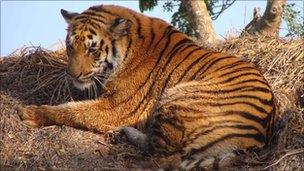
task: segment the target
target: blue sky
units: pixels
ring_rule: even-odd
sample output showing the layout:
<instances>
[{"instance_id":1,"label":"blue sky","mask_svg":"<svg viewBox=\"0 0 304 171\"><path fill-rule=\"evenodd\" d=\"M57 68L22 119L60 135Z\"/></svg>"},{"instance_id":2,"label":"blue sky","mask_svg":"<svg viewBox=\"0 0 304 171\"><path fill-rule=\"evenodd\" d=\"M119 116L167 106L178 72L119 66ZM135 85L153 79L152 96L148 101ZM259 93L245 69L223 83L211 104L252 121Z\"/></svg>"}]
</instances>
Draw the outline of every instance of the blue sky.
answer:
<instances>
[{"instance_id":1,"label":"blue sky","mask_svg":"<svg viewBox=\"0 0 304 171\"><path fill-rule=\"evenodd\" d=\"M81 12L93 5L101 4L114 4L124 6L139 11L138 2L134 0L124 1L117 1L73 1L75 2L67 1L1 1L1 56L5 56L24 45L31 46L31 45L40 46L47 48L60 40L64 40L66 32L65 29L67 26L60 14L60 9L62 8L70 11ZM263 12L266 6L266 0L264 1L237 1L216 20L213 22L215 30L219 38L224 37L227 33L227 32L232 30L241 31L252 18L252 12L254 7L260 7ZM172 13L164 12L162 6L166 1L159 1L159 5L150 12L145 12L147 15L160 18L170 22ZM296 1L298 6L302 6L302 1ZM282 24L282 30L284 33L284 27L286 30L286 25Z\"/></svg>"}]
</instances>

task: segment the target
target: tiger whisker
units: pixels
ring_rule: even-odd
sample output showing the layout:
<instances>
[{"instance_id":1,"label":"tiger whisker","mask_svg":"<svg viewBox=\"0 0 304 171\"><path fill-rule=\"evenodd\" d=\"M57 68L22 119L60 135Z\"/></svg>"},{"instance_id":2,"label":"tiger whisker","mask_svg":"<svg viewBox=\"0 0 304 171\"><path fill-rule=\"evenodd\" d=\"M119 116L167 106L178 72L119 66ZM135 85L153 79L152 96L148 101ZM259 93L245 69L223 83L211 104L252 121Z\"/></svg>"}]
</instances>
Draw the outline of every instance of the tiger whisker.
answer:
<instances>
[{"instance_id":1,"label":"tiger whisker","mask_svg":"<svg viewBox=\"0 0 304 171\"><path fill-rule=\"evenodd\" d=\"M94 98L95 100L98 96L97 88L96 83L97 82L93 82L92 86L94 94Z\"/></svg>"},{"instance_id":2,"label":"tiger whisker","mask_svg":"<svg viewBox=\"0 0 304 171\"><path fill-rule=\"evenodd\" d=\"M88 89L88 96L90 100L92 97L92 88L90 86Z\"/></svg>"},{"instance_id":3,"label":"tiger whisker","mask_svg":"<svg viewBox=\"0 0 304 171\"><path fill-rule=\"evenodd\" d=\"M108 91L105 85L100 81L98 77L94 76L92 77L101 85L104 90Z\"/></svg>"}]
</instances>

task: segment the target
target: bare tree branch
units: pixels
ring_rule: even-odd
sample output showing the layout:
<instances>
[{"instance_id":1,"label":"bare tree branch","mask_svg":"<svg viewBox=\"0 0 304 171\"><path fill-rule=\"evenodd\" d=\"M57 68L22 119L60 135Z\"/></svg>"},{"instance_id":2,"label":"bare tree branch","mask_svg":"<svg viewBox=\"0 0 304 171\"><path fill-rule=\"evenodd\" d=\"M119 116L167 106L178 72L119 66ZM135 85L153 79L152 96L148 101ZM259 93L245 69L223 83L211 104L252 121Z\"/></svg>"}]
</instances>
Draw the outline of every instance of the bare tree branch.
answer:
<instances>
[{"instance_id":1,"label":"bare tree branch","mask_svg":"<svg viewBox=\"0 0 304 171\"><path fill-rule=\"evenodd\" d=\"M205 2L201 0L192 1L188 0L183 0L181 1L186 8L187 12L191 19L191 24L195 29L195 34L197 38L197 41L203 46L208 47L212 46L217 43L216 42L216 34L213 27L212 21L207 9Z\"/></svg>"},{"instance_id":2,"label":"bare tree branch","mask_svg":"<svg viewBox=\"0 0 304 171\"><path fill-rule=\"evenodd\" d=\"M267 3L266 9L262 17L259 16L258 11L256 8L254 11L254 17L252 21L245 27L244 31L250 34L267 35L265 36L277 37L279 34L279 30L282 19L283 10L286 3L286 0L268 0Z\"/></svg>"}]
</instances>

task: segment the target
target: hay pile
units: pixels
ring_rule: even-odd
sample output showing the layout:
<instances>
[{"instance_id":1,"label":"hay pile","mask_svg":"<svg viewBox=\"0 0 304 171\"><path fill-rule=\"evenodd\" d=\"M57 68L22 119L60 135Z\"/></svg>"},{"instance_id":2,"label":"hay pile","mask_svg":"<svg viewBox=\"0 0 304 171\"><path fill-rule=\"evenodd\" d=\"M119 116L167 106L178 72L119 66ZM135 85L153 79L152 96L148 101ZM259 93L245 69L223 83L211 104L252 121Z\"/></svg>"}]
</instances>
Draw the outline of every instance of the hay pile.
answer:
<instances>
[{"instance_id":1,"label":"hay pile","mask_svg":"<svg viewBox=\"0 0 304 171\"><path fill-rule=\"evenodd\" d=\"M26 47L21 49L20 49L18 54L13 54L6 58L1 58L1 68L0 72L1 80L1 90L5 90L6 92L11 93L17 97L23 99L23 102L31 103L46 104L57 104L66 102L77 98L82 95L71 86L65 71L67 58L66 60L65 52L61 50L54 52L43 49L39 47Z\"/></svg>"},{"instance_id":2,"label":"hay pile","mask_svg":"<svg viewBox=\"0 0 304 171\"><path fill-rule=\"evenodd\" d=\"M18 55L11 55L7 58L0 58L0 131L0 169L8 169L37 170L54 169L121 170L140 168L144 167L153 168L158 168L157 160L152 157L143 156L139 151L124 142L112 144L105 140L105 136L64 126L63 127L53 126L37 129L31 129L24 126L17 115L16 109L19 104L58 104L73 100L81 100L89 97L90 93L80 92L72 87L65 74L66 58L64 50L53 52L39 48L23 48ZM235 167L240 168L271 169L275 170L290 169L304 169L304 163L304 43L300 40L281 40L259 37L245 37L241 38L231 38L220 44L216 49L229 53L237 55L256 64L262 71L274 90L277 104L277 112L276 131L272 146L265 149L258 153L245 153L240 156L246 160L240 160Z\"/></svg>"}]
</instances>

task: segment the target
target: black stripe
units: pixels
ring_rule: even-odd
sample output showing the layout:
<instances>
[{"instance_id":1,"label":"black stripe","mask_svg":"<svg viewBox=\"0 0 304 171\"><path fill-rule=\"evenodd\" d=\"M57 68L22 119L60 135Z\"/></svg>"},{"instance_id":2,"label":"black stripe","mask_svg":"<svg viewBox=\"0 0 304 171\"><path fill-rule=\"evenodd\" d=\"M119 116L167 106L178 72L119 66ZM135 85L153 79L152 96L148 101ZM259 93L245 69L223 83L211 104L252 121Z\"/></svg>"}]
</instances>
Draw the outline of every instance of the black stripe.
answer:
<instances>
[{"instance_id":1,"label":"black stripe","mask_svg":"<svg viewBox=\"0 0 304 171\"><path fill-rule=\"evenodd\" d=\"M170 79L171 79L171 77L175 70L187 59L188 59L189 56L196 51L200 49L201 49L201 47L197 47L199 48L196 48L188 53L184 58L184 59L177 64L169 74L166 79L165 82L164 86L163 86L160 94L164 94L163 93L167 87L168 84ZM196 46L195 44L191 44L185 48L185 50L191 47Z\"/></svg>"},{"instance_id":2,"label":"black stripe","mask_svg":"<svg viewBox=\"0 0 304 171\"><path fill-rule=\"evenodd\" d=\"M236 111L230 110L232 111L228 111L222 112L216 115L216 116L220 116L235 115L233 114L239 115L247 119L252 120L256 122L261 124L264 128L267 126L268 118L269 115L267 115L264 119L254 115L248 112L240 111Z\"/></svg>"},{"instance_id":3,"label":"black stripe","mask_svg":"<svg viewBox=\"0 0 304 171\"><path fill-rule=\"evenodd\" d=\"M199 103L202 104L204 106L214 106L212 107L220 106L235 105L241 104L245 104L250 106L254 108L260 112L265 114L269 114L269 112L268 112L263 108L262 108L259 106L255 104L248 102L243 101L241 102L236 102L220 103L209 103L211 102L205 103Z\"/></svg>"},{"instance_id":4,"label":"black stripe","mask_svg":"<svg viewBox=\"0 0 304 171\"><path fill-rule=\"evenodd\" d=\"M241 64L246 64L247 67L248 64L244 61L238 61L231 63L224 66L213 71L215 72L222 71L233 68L239 66L243 65Z\"/></svg>"},{"instance_id":5,"label":"black stripe","mask_svg":"<svg viewBox=\"0 0 304 171\"><path fill-rule=\"evenodd\" d=\"M179 41L179 42L174 45L174 46L168 54L170 54L167 61L166 62L164 66L164 68L162 68L162 71L164 71L167 65L170 63L177 52L182 51L184 50L190 46L192 46L191 44L189 45L189 43L193 43L192 42L190 39L186 38ZM185 47L185 49L180 49L183 48L181 47L185 45L188 44L188 45L189 46Z\"/></svg>"},{"instance_id":6,"label":"black stripe","mask_svg":"<svg viewBox=\"0 0 304 171\"><path fill-rule=\"evenodd\" d=\"M94 29L89 28L90 33L96 35L98 34L93 30Z\"/></svg>"},{"instance_id":7,"label":"black stripe","mask_svg":"<svg viewBox=\"0 0 304 171\"><path fill-rule=\"evenodd\" d=\"M223 74L217 77L221 78L226 76L229 75L230 75L244 71L249 72L249 71L253 73L255 72L253 71L258 72L256 69L256 68L248 66L244 67L242 67L240 68L234 69L228 72L220 72Z\"/></svg>"},{"instance_id":8,"label":"black stripe","mask_svg":"<svg viewBox=\"0 0 304 171\"><path fill-rule=\"evenodd\" d=\"M271 93L271 92L268 88L253 86L241 86L243 87L232 88L234 89L218 90L197 90L190 92L193 93L199 92L202 93L211 93L215 94L230 93L237 91L243 92L246 91L260 91L266 93Z\"/></svg>"},{"instance_id":9,"label":"black stripe","mask_svg":"<svg viewBox=\"0 0 304 171\"><path fill-rule=\"evenodd\" d=\"M83 15L79 15L74 18L75 21L85 19L83 20L88 20L90 18L87 16Z\"/></svg>"},{"instance_id":10,"label":"black stripe","mask_svg":"<svg viewBox=\"0 0 304 171\"><path fill-rule=\"evenodd\" d=\"M90 23L90 27L91 25L94 29L98 30L102 29L101 28L100 24L95 22L95 21L92 20Z\"/></svg>"},{"instance_id":11,"label":"black stripe","mask_svg":"<svg viewBox=\"0 0 304 171\"><path fill-rule=\"evenodd\" d=\"M190 138L189 137L186 141L188 142L185 144L191 144L197 139L200 137L204 136L211 133L215 133L213 132L221 129L232 128L243 130L254 130L259 134L260 134L261 138L262 136L265 143L266 138L261 131L257 128L253 126L249 125L218 125L216 126L210 128L212 129L208 129L199 133L195 134L194 137Z\"/></svg>"},{"instance_id":12,"label":"black stripe","mask_svg":"<svg viewBox=\"0 0 304 171\"><path fill-rule=\"evenodd\" d=\"M197 130L201 130L205 128L209 128L211 127L210 125L215 126L220 125L222 126L223 124L230 123L241 124L242 122L238 120L220 120L211 122L209 123L211 124L207 125L205 125L197 127L188 133L187 134L187 135L185 136L190 137L197 132L199 131ZM187 141L183 142L183 146L185 146L187 142L185 142ZM191 122L194 120L192 119L190 120L193 120L189 122Z\"/></svg>"},{"instance_id":13,"label":"black stripe","mask_svg":"<svg viewBox=\"0 0 304 171\"><path fill-rule=\"evenodd\" d=\"M159 56L159 58L163 56L164 52L166 51L168 47L171 42L171 37L174 33L178 33L173 31L172 31L170 32L169 32L167 36L165 37L167 37L167 41L164 48L162 50Z\"/></svg>"},{"instance_id":14,"label":"black stripe","mask_svg":"<svg viewBox=\"0 0 304 171\"><path fill-rule=\"evenodd\" d=\"M190 108L191 107L176 106L176 108L177 112L182 111L196 113L198 114L195 116L187 116L188 118L199 119L204 119L206 116L211 117L220 117L232 115L238 115L243 117L249 120L252 120L260 124L265 128L267 126L268 120L269 115L268 114L265 118L261 118L257 116L256 116L251 113L243 111L233 110L229 110L227 111L214 113L206 115L206 111ZM185 117L184 115L183 117Z\"/></svg>"},{"instance_id":15,"label":"black stripe","mask_svg":"<svg viewBox=\"0 0 304 171\"><path fill-rule=\"evenodd\" d=\"M150 45L154 45L153 44L155 37L154 29L153 24L154 19L152 18L150 18L150 30L151 40Z\"/></svg>"},{"instance_id":16,"label":"black stripe","mask_svg":"<svg viewBox=\"0 0 304 171\"><path fill-rule=\"evenodd\" d=\"M188 53L184 58L184 59L177 64L173 69L168 76L168 77L172 77L171 76L175 70L177 68L187 59L188 59L189 56L196 51L202 48L199 47L197 48L196 48ZM197 45L193 44L188 44L187 46L182 49L182 51L186 51L188 49L192 47L197 47ZM175 55L178 51L177 49L175 53L174 51L174 53L170 55L169 59L173 57L173 55Z\"/></svg>"},{"instance_id":17,"label":"black stripe","mask_svg":"<svg viewBox=\"0 0 304 171\"><path fill-rule=\"evenodd\" d=\"M99 44L99 49L103 51L104 40L102 38Z\"/></svg>"},{"instance_id":18,"label":"black stripe","mask_svg":"<svg viewBox=\"0 0 304 171\"><path fill-rule=\"evenodd\" d=\"M231 84L228 85L232 86L245 83L249 83L252 82L252 83L256 82L257 84L257 82L262 84L266 86L267 87L269 87L268 83L263 80L264 81L262 81L258 79L245 79L237 82L235 82ZM228 81L223 81L221 82L217 82L220 84ZM249 75L251 75L250 73ZM255 76L257 76L256 74ZM262 78L261 76L260 78Z\"/></svg>"},{"instance_id":19,"label":"black stripe","mask_svg":"<svg viewBox=\"0 0 304 171\"><path fill-rule=\"evenodd\" d=\"M183 100L188 100L186 99L192 100L192 99L196 100L200 99L209 100L215 100L220 101L218 100L223 100L232 99L230 100L241 98L246 98L253 99L257 100L264 105L267 105L272 106L273 104L272 100L269 100L263 99L257 96L249 95L245 95L229 96L221 97L215 96L217 97L211 97L209 94L208 97L200 95L193 94L195 95L190 95L184 96L177 98L171 98L171 100L166 102L169 103L170 103L174 101Z\"/></svg>"},{"instance_id":20,"label":"black stripe","mask_svg":"<svg viewBox=\"0 0 304 171\"><path fill-rule=\"evenodd\" d=\"M104 21L100 19L93 16L87 16L82 15L75 17L75 21L79 21L80 22L90 20L92 23L94 21L98 23L98 24L102 23L102 24L106 25L106 21Z\"/></svg>"},{"instance_id":21,"label":"black stripe","mask_svg":"<svg viewBox=\"0 0 304 171\"><path fill-rule=\"evenodd\" d=\"M273 109L271 115L269 115L269 121L268 119L269 124L267 128L267 135L266 133L267 137L267 140L268 144L271 144L271 139L273 138L272 136L274 132L275 128L275 119L276 109L274 105L273 104ZM272 99L273 101L273 98Z\"/></svg>"},{"instance_id":22,"label":"black stripe","mask_svg":"<svg viewBox=\"0 0 304 171\"><path fill-rule=\"evenodd\" d=\"M137 23L137 34L139 39L144 39L145 38L142 33L141 28L141 24L140 20L137 16L133 15L132 15L135 19Z\"/></svg>"},{"instance_id":23,"label":"black stripe","mask_svg":"<svg viewBox=\"0 0 304 171\"><path fill-rule=\"evenodd\" d=\"M253 91L258 91L266 93L271 93L270 89L262 87L250 86L248 86L247 90L246 88L240 89L240 92Z\"/></svg>"},{"instance_id":24,"label":"black stripe","mask_svg":"<svg viewBox=\"0 0 304 171\"><path fill-rule=\"evenodd\" d=\"M106 21L101 20L101 19L93 17L91 17L90 20L92 21L96 21L105 25L106 25Z\"/></svg>"},{"instance_id":25,"label":"black stripe","mask_svg":"<svg viewBox=\"0 0 304 171\"><path fill-rule=\"evenodd\" d=\"M249 125L219 125L221 126L216 126L211 129L204 131L198 134L198 136L201 136L206 135L219 129L228 128L233 128L243 130L254 130L263 136L265 140L265 137L261 131L257 128L253 126Z\"/></svg>"},{"instance_id":26,"label":"black stripe","mask_svg":"<svg viewBox=\"0 0 304 171\"><path fill-rule=\"evenodd\" d=\"M224 56L226 57L217 58L211 62L209 60L207 64L206 62L206 65L194 73L190 78L190 80L194 80L198 74L199 75L200 75L204 73L214 65L219 62L226 59L235 58L234 56Z\"/></svg>"},{"instance_id":27,"label":"black stripe","mask_svg":"<svg viewBox=\"0 0 304 171\"><path fill-rule=\"evenodd\" d=\"M208 57L212 55L213 54L215 53L212 52L207 52L201 56L194 61L184 70L183 74L182 74L177 82L177 83L181 82L181 81L189 71L194 65L198 64L198 62L206 57Z\"/></svg>"},{"instance_id":28,"label":"black stripe","mask_svg":"<svg viewBox=\"0 0 304 171\"><path fill-rule=\"evenodd\" d=\"M129 52L131 48L132 43L132 39L130 39L130 35L128 35L128 44L127 48L125 52L125 56L124 57L123 62L126 61L126 60L128 57Z\"/></svg>"},{"instance_id":29,"label":"black stripe","mask_svg":"<svg viewBox=\"0 0 304 171\"><path fill-rule=\"evenodd\" d=\"M106 45L105 51L107 56L108 56L109 51L109 47Z\"/></svg>"},{"instance_id":30,"label":"black stripe","mask_svg":"<svg viewBox=\"0 0 304 171\"><path fill-rule=\"evenodd\" d=\"M240 85L243 83L256 82L260 83L266 86L267 87L269 87L268 83L263 79L262 75L258 73L254 73L251 72L247 73L242 73L239 75L234 76L220 81L218 82L213 82L209 84L205 84L207 85L222 84L227 83L225 84L230 83L232 84L229 84L229 86ZM235 79L239 78L243 76L249 76L247 75L257 76L258 78L262 78L263 80L264 81L262 81L258 79L244 79L240 81L236 82L231 82ZM208 81L213 79L211 78L207 78L209 79L205 79L205 81ZM254 85L256 85L255 83Z\"/></svg>"},{"instance_id":31,"label":"black stripe","mask_svg":"<svg viewBox=\"0 0 304 171\"><path fill-rule=\"evenodd\" d=\"M113 39L111 42L112 50L112 56L114 57L118 57L116 56L117 54L117 50L115 44L116 43Z\"/></svg>"},{"instance_id":32,"label":"black stripe","mask_svg":"<svg viewBox=\"0 0 304 171\"><path fill-rule=\"evenodd\" d=\"M164 48L162 50L159 56L158 57L157 61L145 80L145 82L139 86L139 87L135 93L138 93L142 87L144 87L150 78L152 74L160 62L164 53L166 50L171 41L171 36L176 32L171 32L173 33L169 33L167 41ZM155 81L153 81L153 82L150 86L148 91L141 100L135 108L135 109L130 112L129 113L125 115L125 119L126 118L133 115L139 109L143 102L152 92L153 86L154 88ZM129 98L118 103L117 105L125 103L127 101L131 100L134 96L135 95L130 95Z\"/></svg>"},{"instance_id":33,"label":"black stripe","mask_svg":"<svg viewBox=\"0 0 304 171\"><path fill-rule=\"evenodd\" d=\"M214 141L212 141L205 145L199 148L195 149L196 148L191 149L191 151L187 154L185 155L190 156L200 153L202 153L208 149L211 148L218 143L225 140L235 138L248 138L255 139L255 140L260 142L263 143L265 142L264 136L261 136L261 134L238 134L234 133L236 134L229 134L217 139Z\"/></svg>"},{"instance_id":34,"label":"black stripe","mask_svg":"<svg viewBox=\"0 0 304 171\"><path fill-rule=\"evenodd\" d=\"M186 60L189 56L193 52L199 49L200 49L200 47L190 52L182 61L178 63L175 67L169 74L165 80L165 82L163 86L162 85L162 89L160 93L161 94L163 94L165 90L166 90L170 80L171 80L172 75L177 67L181 65L180 64ZM193 46L197 46L195 44L191 44L189 45L184 49L182 50L187 50L185 49L189 48ZM184 72L185 74L187 70L185 70ZM204 57L200 57L199 59L202 58Z\"/></svg>"},{"instance_id":35,"label":"black stripe","mask_svg":"<svg viewBox=\"0 0 304 171\"><path fill-rule=\"evenodd\" d=\"M141 85L140 88L138 88L136 92L137 92L145 85L147 81L150 77L152 73L162 58L164 54L164 53L169 45L171 41L171 37L174 33L178 33L180 32L175 32L171 31L173 32L168 33L168 38L164 48L163 49L160 54L158 58L158 60L154 66L152 70L149 74L148 78L145 80L144 84ZM138 110L145 99L152 94L154 85L155 85L156 81L154 81L150 86L148 91L141 100L138 104L136 108L128 114L125 116L129 116L134 114ZM130 96L131 99L134 96ZM146 103L145 106L147 105Z\"/></svg>"},{"instance_id":36,"label":"black stripe","mask_svg":"<svg viewBox=\"0 0 304 171\"><path fill-rule=\"evenodd\" d=\"M164 38L169 37L171 37L169 36L175 33L180 33L176 30L171 29L174 27L172 26L168 26L165 30L162 36L154 46L154 49L158 47L159 48L158 46L159 44Z\"/></svg>"}]
</instances>

